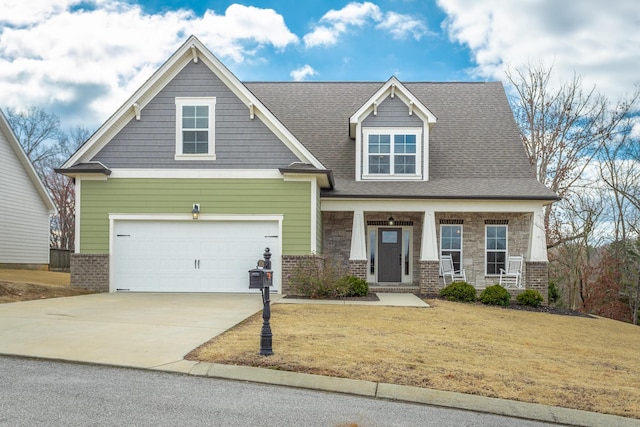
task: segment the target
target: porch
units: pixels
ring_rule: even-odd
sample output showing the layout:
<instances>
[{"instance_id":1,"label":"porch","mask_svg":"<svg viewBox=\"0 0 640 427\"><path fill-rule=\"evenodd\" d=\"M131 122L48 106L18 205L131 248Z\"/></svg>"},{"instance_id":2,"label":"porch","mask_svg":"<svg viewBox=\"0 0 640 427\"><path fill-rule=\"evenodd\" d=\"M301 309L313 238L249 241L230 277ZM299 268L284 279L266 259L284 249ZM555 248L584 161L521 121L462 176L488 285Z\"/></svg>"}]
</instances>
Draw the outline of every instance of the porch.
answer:
<instances>
[{"instance_id":1,"label":"porch","mask_svg":"<svg viewBox=\"0 0 640 427\"><path fill-rule=\"evenodd\" d=\"M469 210L463 211L464 203L441 203L443 210L407 210L411 203L403 203L393 210L354 210L326 211L323 204L323 254L343 260L351 274L367 280L371 289L377 292L408 292L427 295L435 295L445 286L440 272L440 255L451 254L458 268L466 269L467 281L480 291L499 282L499 268L503 268L508 254L524 254L525 260L522 275L523 289L536 289L546 296L548 283L547 259L544 231L541 226L542 214L541 209L507 211L483 210L469 204Z\"/></svg>"}]
</instances>

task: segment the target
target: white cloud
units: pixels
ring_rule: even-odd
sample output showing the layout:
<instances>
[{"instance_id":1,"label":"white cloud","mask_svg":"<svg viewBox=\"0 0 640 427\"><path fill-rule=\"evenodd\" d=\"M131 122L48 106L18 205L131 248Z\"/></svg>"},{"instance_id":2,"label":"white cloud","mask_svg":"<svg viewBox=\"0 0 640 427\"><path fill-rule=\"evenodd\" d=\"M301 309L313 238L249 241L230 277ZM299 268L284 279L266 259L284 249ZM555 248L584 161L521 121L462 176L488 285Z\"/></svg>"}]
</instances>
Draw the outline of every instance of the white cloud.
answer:
<instances>
[{"instance_id":1,"label":"white cloud","mask_svg":"<svg viewBox=\"0 0 640 427\"><path fill-rule=\"evenodd\" d=\"M370 2L359 3L353 2L339 10L330 10L319 20L320 24L303 37L304 43L307 48L322 46L331 46L336 44L341 36L352 28L359 28L369 24L376 24L376 28L390 33L394 39L404 39L410 35L417 40L427 33L426 25L418 19L410 16L391 12L383 13L378 6Z\"/></svg>"},{"instance_id":2,"label":"white cloud","mask_svg":"<svg viewBox=\"0 0 640 427\"><path fill-rule=\"evenodd\" d=\"M54 112L63 118L66 125L83 124L93 128L102 122L126 100L191 34L196 34L220 59L242 62L249 56L256 55L256 50L266 45L279 49L298 42L297 36L288 30L282 17L271 9L232 5L220 16L209 10L202 16L197 16L191 11L183 9L152 14L145 13L140 7L116 1L35 0L25 7L24 0L3 0L7 5L0 18L0 102L3 107L24 108L35 104Z\"/></svg>"},{"instance_id":3,"label":"white cloud","mask_svg":"<svg viewBox=\"0 0 640 427\"><path fill-rule=\"evenodd\" d=\"M480 77L504 80L506 67L517 67L540 63L553 67L556 84L571 79L574 73L582 77L583 86L588 89L596 85L597 90L614 100L633 91L633 85L640 80L637 71L640 67L640 32L638 28L638 15L637 2L629 0L610 1L604 7L601 0L583 0L579 2L558 2L554 0L528 1L515 1L487 0L480 2L473 0L438 0L438 4L449 16L444 26L452 40L468 45L478 66L475 71Z\"/></svg>"},{"instance_id":4,"label":"white cloud","mask_svg":"<svg viewBox=\"0 0 640 427\"><path fill-rule=\"evenodd\" d=\"M394 39L404 39L410 36L419 41L427 32L427 28L423 22L409 15L394 13L396 12L388 12L383 20L375 27L381 29L388 31Z\"/></svg>"},{"instance_id":5,"label":"white cloud","mask_svg":"<svg viewBox=\"0 0 640 427\"><path fill-rule=\"evenodd\" d=\"M307 64L294 70L290 73L290 75L294 80L295 81L304 81L306 78L317 75L317 71L313 69L310 65Z\"/></svg>"}]
</instances>

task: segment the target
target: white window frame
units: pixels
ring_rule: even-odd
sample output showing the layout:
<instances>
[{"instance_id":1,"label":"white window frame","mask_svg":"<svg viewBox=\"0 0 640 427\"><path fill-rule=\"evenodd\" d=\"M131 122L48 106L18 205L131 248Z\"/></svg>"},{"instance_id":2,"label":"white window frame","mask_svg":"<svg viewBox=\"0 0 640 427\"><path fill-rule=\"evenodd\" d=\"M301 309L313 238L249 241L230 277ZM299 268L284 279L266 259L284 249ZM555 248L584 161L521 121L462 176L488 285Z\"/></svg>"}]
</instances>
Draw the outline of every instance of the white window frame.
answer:
<instances>
[{"instance_id":1,"label":"white window frame","mask_svg":"<svg viewBox=\"0 0 640 427\"><path fill-rule=\"evenodd\" d=\"M422 178L422 164L423 134L423 128L419 127L403 127L393 128L367 127L363 129L362 146L362 162L363 166L362 175L362 179L389 180L418 180ZM369 135L390 135L390 174L375 174L369 173ZM395 173L394 161L396 154L394 151L394 135L409 135L416 135L415 174L407 174ZM404 153L399 153L396 155L401 155Z\"/></svg>"},{"instance_id":2,"label":"white window frame","mask_svg":"<svg viewBox=\"0 0 640 427\"><path fill-rule=\"evenodd\" d=\"M492 273L488 273L487 267L488 263L488 256L487 256L489 252L504 252L505 258L505 266L508 261L508 239L509 233L508 224L486 224L485 227L484 250L485 254L485 258L484 267L486 276L499 276L500 272ZM492 250L490 251L487 247L487 229L490 227L505 227L505 250Z\"/></svg>"},{"instance_id":3,"label":"white window frame","mask_svg":"<svg viewBox=\"0 0 640 427\"><path fill-rule=\"evenodd\" d=\"M442 256L445 250L447 253L453 252L459 252L460 256L460 266L455 270L460 270L464 269L463 244L464 246L463 233L463 224L440 224L440 256ZM444 227L460 227L460 250L447 249L443 248L443 231Z\"/></svg>"},{"instance_id":4,"label":"white window frame","mask_svg":"<svg viewBox=\"0 0 640 427\"><path fill-rule=\"evenodd\" d=\"M175 160L216 160L215 147L215 113L216 97L175 97L176 113L176 149ZM188 154L183 153L183 134L182 119L184 106L209 106L208 127L208 153Z\"/></svg>"}]
</instances>

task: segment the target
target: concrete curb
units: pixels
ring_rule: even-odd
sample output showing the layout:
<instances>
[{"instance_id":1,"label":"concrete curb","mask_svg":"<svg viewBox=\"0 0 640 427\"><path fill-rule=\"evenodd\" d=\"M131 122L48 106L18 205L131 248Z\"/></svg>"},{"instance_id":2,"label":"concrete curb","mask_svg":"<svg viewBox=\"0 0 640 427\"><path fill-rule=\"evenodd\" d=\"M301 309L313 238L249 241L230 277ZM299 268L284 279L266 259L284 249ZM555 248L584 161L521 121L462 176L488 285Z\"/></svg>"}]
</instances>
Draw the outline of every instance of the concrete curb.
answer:
<instances>
[{"instance_id":1,"label":"concrete curb","mask_svg":"<svg viewBox=\"0 0 640 427\"><path fill-rule=\"evenodd\" d=\"M406 386L308 374L260 368L199 362L189 362L185 361L161 367L155 369L170 372L187 373L191 375L268 384L357 395L361 396L408 402L486 413L566 425L586 427L640 427L640 420L579 410L465 394Z\"/></svg>"}]
</instances>

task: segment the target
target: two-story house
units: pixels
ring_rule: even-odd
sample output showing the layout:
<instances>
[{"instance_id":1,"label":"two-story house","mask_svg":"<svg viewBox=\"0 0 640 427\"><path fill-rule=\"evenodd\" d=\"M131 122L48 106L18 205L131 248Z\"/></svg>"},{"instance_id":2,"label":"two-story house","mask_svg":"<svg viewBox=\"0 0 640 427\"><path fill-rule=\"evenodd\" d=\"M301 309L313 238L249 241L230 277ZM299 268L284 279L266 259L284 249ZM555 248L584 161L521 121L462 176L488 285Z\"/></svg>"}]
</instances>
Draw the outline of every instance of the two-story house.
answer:
<instances>
[{"instance_id":1,"label":"two-story house","mask_svg":"<svg viewBox=\"0 0 640 427\"><path fill-rule=\"evenodd\" d=\"M272 253L276 292L289 292L287 277L300 259L317 254L339 258L354 274L383 289L433 293L443 286L439 266L441 254L451 254L457 268L464 268L469 282L480 288L494 283L509 254L525 255L523 284L547 294L547 258L542 209L558 197L535 179L501 83L405 83L392 76L387 82L240 82L197 38L191 37L58 171L76 179L77 252L72 258L72 284L102 291L248 292L248 271L268 246Z\"/></svg>"}]
</instances>

